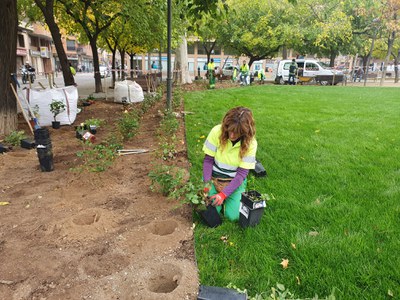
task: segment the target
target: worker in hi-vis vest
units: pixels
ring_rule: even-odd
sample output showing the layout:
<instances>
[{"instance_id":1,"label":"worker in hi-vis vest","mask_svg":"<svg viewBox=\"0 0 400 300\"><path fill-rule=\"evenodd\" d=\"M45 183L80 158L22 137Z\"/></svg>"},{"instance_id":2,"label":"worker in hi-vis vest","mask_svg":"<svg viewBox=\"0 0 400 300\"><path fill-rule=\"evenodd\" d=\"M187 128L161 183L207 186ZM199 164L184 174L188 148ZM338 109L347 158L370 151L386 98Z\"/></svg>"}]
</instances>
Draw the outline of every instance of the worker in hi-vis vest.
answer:
<instances>
[{"instance_id":1,"label":"worker in hi-vis vest","mask_svg":"<svg viewBox=\"0 0 400 300\"><path fill-rule=\"evenodd\" d=\"M240 69L241 74L240 75L241 85L245 85L249 84L247 78L249 74L249 65L245 62L247 61L243 61L243 63Z\"/></svg>"},{"instance_id":2,"label":"worker in hi-vis vest","mask_svg":"<svg viewBox=\"0 0 400 300\"><path fill-rule=\"evenodd\" d=\"M209 79L209 88L211 89L215 88L215 75L214 70L215 72L215 66L214 61L211 57L211 59L207 66Z\"/></svg>"}]
</instances>

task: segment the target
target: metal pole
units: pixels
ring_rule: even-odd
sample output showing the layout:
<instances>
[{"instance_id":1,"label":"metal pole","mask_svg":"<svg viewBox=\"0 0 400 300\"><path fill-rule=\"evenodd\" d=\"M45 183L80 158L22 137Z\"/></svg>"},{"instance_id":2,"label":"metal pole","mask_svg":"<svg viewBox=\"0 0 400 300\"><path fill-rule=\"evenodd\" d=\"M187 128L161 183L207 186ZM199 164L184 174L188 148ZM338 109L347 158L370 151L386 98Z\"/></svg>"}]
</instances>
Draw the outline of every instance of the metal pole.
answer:
<instances>
[{"instance_id":1,"label":"metal pole","mask_svg":"<svg viewBox=\"0 0 400 300\"><path fill-rule=\"evenodd\" d=\"M171 110L172 89L172 85L171 66L171 45L172 19L172 15L171 0L167 0L168 13L167 20L167 25L168 23L167 30L167 110Z\"/></svg>"},{"instance_id":2,"label":"metal pole","mask_svg":"<svg viewBox=\"0 0 400 300\"><path fill-rule=\"evenodd\" d=\"M159 52L159 57L158 72L160 72L160 80L162 83L162 42L160 39Z\"/></svg>"}]
</instances>

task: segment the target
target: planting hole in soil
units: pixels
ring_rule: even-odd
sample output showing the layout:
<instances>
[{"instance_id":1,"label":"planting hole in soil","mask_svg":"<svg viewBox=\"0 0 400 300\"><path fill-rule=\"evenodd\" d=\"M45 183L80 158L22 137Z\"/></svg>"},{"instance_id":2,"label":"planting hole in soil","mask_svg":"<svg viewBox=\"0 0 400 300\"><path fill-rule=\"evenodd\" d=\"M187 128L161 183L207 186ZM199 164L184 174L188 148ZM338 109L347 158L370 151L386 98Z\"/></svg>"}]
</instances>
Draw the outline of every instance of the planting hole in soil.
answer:
<instances>
[{"instance_id":1,"label":"planting hole in soil","mask_svg":"<svg viewBox=\"0 0 400 300\"><path fill-rule=\"evenodd\" d=\"M77 225L90 225L95 223L99 221L100 217L101 216L97 213L93 212L87 212L77 216L73 219L73 223Z\"/></svg>"},{"instance_id":2,"label":"planting hole in soil","mask_svg":"<svg viewBox=\"0 0 400 300\"><path fill-rule=\"evenodd\" d=\"M103 255L91 255L83 258L82 262L83 268L86 274L93 277L98 278L114 274L114 273L122 270L128 266L130 262L128 257L124 255L118 254L113 254L107 253Z\"/></svg>"},{"instance_id":3,"label":"planting hole in soil","mask_svg":"<svg viewBox=\"0 0 400 300\"><path fill-rule=\"evenodd\" d=\"M151 225L150 229L153 234L162 236L172 234L175 230L177 227L177 222L176 222L172 220L169 220L165 221L160 221Z\"/></svg>"},{"instance_id":4,"label":"planting hole in soil","mask_svg":"<svg viewBox=\"0 0 400 300\"><path fill-rule=\"evenodd\" d=\"M148 287L149 291L156 293L170 293L176 289L180 283L182 277L182 273L179 267L175 265L171 264L166 264L159 266L159 268L153 271L148 280Z\"/></svg>"}]
</instances>

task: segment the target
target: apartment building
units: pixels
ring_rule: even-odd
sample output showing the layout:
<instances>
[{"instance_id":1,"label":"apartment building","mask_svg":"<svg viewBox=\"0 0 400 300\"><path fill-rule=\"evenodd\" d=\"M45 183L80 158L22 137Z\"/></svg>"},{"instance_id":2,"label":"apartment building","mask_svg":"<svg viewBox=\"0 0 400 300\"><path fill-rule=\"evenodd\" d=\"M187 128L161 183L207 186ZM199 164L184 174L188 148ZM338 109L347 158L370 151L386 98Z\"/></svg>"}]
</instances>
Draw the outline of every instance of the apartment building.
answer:
<instances>
[{"instance_id":1,"label":"apartment building","mask_svg":"<svg viewBox=\"0 0 400 300\"><path fill-rule=\"evenodd\" d=\"M54 46L51 34L44 26L39 23L29 24L22 22L18 28L17 47L16 53L17 57L17 71L21 70L22 65L28 63L35 68L38 75L44 75L53 72L57 72L61 70L60 64L56 50ZM62 42L69 62L79 71L93 71L93 60L91 46L80 44L75 37L62 35Z\"/></svg>"},{"instance_id":2,"label":"apartment building","mask_svg":"<svg viewBox=\"0 0 400 300\"><path fill-rule=\"evenodd\" d=\"M17 47L17 70L21 69L22 65L28 63L35 68L38 74L47 73L52 71L52 54L51 49L52 39L50 34L39 24L27 25L26 23L22 23L18 28Z\"/></svg>"}]
</instances>

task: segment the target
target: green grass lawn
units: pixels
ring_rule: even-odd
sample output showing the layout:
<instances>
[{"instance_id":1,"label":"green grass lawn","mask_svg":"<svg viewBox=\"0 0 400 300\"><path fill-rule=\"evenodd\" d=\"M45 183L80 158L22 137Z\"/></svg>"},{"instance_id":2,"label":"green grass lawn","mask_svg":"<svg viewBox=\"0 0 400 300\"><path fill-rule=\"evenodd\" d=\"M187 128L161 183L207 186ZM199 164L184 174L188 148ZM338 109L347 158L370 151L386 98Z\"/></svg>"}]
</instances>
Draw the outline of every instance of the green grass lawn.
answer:
<instances>
[{"instance_id":1,"label":"green grass lawn","mask_svg":"<svg viewBox=\"0 0 400 300\"><path fill-rule=\"evenodd\" d=\"M265 297L271 293L271 287L282 284L299 298L326 297L333 292L337 299L400 299L400 88L329 87L309 86L264 86L194 92L185 94L185 110L195 114L185 116L189 158L192 164L191 173L192 178L201 178L203 153L201 149L205 138L212 127L220 122L228 109L240 105L248 107L253 110L256 122L258 146L257 159L261 161L268 173L268 178L257 178L255 185L260 192L270 194L273 198L268 204L260 224L256 227L243 229L236 223L225 221L222 226L214 229L205 227L196 215L195 243L201 284L224 287L231 283L239 288L248 290L249 296L264 293ZM289 266L285 270L280 264L283 259L289 259ZM220 236L228 236L228 242L223 242Z\"/></svg>"}]
</instances>

